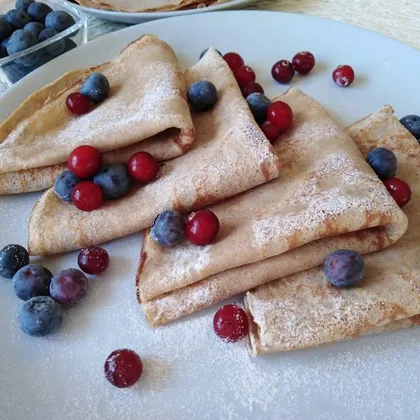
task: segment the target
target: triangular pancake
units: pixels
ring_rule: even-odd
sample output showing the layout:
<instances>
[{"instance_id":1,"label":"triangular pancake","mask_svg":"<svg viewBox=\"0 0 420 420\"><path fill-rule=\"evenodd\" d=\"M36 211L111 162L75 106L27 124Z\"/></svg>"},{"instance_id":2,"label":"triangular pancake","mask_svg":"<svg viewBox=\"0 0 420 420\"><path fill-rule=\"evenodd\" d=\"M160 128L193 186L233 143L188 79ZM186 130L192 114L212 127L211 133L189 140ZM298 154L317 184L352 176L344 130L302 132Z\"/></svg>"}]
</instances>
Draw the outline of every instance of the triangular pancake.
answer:
<instances>
[{"instance_id":1,"label":"triangular pancake","mask_svg":"<svg viewBox=\"0 0 420 420\"><path fill-rule=\"evenodd\" d=\"M189 152L178 158L163 163L156 180L146 186L139 186L120 199L107 202L99 209L90 213L80 211L76 207L57 198L53 190L49 190L38 200L32 212L29 227L29 250L32 255L52 254L100 243L139 231L151 225L158 213L168 209L175 209L185 212L199 208L234 195L279 176L279 164L274 150L256 123L229 67L215 50L211 49L195 66L185 72L187 86L198 80L208 80L213 82L218 90L218 101L211 111L194 114L193 118L196 131L196 139Z\"/></svg>"},{"instance_id":2,"label":"triangular pancake","mask_svg":"<svg viewBox=\"0 0 420 420\"><path fill-rule=\"evenodd\" d=\"M114 61L90 68L72 71L28 97L14 113L0 125L0 194L34 191L52 186L56 177L65 167L64 163L73 149L82 144L90 144L105 152L105 161L126 161L133 151L142 150L150 152L159 160L169 159L184 153L191 145L194 139L194 129L186 97L185 84L175 54L168 45L152 35L145 35L129 44ZM65 100L68 94L79 90L82 82L89 74L96 71L105 74L110 82L110 96L85 115L77 116L67 110Z\"/></svg>"},{"instance_id":3,"label":"triangular pancake","mask_svg":"<svg viewBox=\"0 0 420 420\"><path fill-rule=\"evenodd\" d=\"M272 282L246 294L245 302L250 314L253 328L250 337L250 350L253 355L264 353L290 350L309 347L377 332L393 330L419 324L420 303L420 146L414 137L401 125L390 107L386 106L377 112L350 126L349 133L365 156L372 148L381 146L391 149L397 156L399 165L397 175L411 186L412 192L411 202L403 208L409 220L409 228L403 237L393 246L365 257L365 277L358 287L347 289L338 289L328 285L321 268L317 268Z\"/></svg>"},{"instance_id":4,"label":"triangular pancake","mask_svg":"<svg viewBox=\"0 0 420 420\"><path fill-rule=\"evenodd\" d=\"M407 228L407 219L368 165L352 140L334 121L321 105L297 89L291 89L279 99L289 103L295 114L294 129L281 135L274 145L283 169L279 179L211 208L221 221L220 235L214 244L201 248L185 242L172 248L162 249L148 235L145 239L137 279L137 292L149 322L154 325L166 323L278 278L319 265L327 255L338 247L354 249L362 253L372 252L387 246L398 240Z\"/></svg>"}]
</instances>

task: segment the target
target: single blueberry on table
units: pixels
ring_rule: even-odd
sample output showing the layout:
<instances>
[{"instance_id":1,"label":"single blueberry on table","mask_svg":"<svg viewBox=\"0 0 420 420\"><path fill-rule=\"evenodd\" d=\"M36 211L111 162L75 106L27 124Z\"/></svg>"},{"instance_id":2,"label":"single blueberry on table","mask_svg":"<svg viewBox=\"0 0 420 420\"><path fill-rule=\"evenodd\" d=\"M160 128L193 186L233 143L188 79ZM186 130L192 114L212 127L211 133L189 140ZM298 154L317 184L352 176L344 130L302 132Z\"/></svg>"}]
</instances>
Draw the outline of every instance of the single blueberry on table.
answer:
<instances>
[{"instance_id":1,"label":"single blueberry on table","mask_svg":"<svg viewBox=\"0 0 420 420\"><path fill-rule=\"evenodd\" d=\"M58 39L51 44L43 48L43 49L46 53L51 55L55 57L63 53L66 47L66 43L64 39ZM38 37L39 42L42 42L50 38L51 38L59 33L58 31L52 28L45 28L39 35L39 39Z\"/></svg>"},{"instance_id":2,"label":"single blueberry on table","mask_svg":"<svg viewBox=\"0 0 420 420\"><path fill-rule=\"evenodd\" d=\"M150 232L152 239L153 239L162 246L170 247L176 244L183 238L184 234L184 229L185 221L183 216L179 213L175 211L169 210L170 211L165 211L159 214L155 220Z\"/></svg>"},{"instance_id":3,"label":"single blueberry on table","mask_svg":"<svg viewBox=\"0 0 420 420\"><path fill-rule=\"evenodd\" d=\"M106 199L115 199L120 197L126 194L130 188L131 180L126 166L122 164L110 164L103 166L100 172L94 176L93 182L100 186Z\"/></svg>"},{"instance_id":4,"label":"single blueberry on table","mask_svg":"<svg viewBox=\"0 0 420 420\"><path fill-rule=\"evenodd\" d=\"M29 6L28 9L27 13L32 20L40 23L45 25L45 21L46 17L49 13L53 11L51 7L44 3L39 2L35 2Z\"/></svg>"},{"instance_id":5,"label":"single blueberry on table","mask_svg":"<svg viewBox=\"0 0 420 420\"><path fill-rule=\"evenodd\" d=\"M346 288L351 287L359 283L364 278L364 260L360 254L351 250L339 250L330 254L326 259L324 263L324 273L330 283L335 286L341 288Z\"/></svg>"},{"instance_id":6,"label":"single blueberry on table","mask_svg":"<svg viewBox=\"0 0 420 420\"><path fill-rule=\"evenodd\" d=\"M60 32L61 32L75 24L74 18L68 13L64 11L52 11L46 16L45 21L45 26L48 28L53 28Z\"/></svg>"},{"instance_id":7,"label":"single blueberry on table","mask_svg":"<svg viewBox=\"0 0 420 420\"><path fill-rule=\"evenodd\" d=\"M83 95L87 96L91 102L98 103L102 101L107 98L109 91L110 86L107 78L103 74L95 72L89 75L82 84L80 91Z\"/></svg>"},{"instance_id":8,"label":"single blueberry on table","mask_svg":"<svg viewBox=\"0 0 420 420\"><path fill-rule=\"evenodd\" d=\"M31 22L27 24L26 24L24 28L23 29L29 32L31 32L38 40L38 38L40 34L45 28L41 23L37 22Z\"/></svg>"},{"instance_id":9,"label":"single blueberry on table","mask_svg":"<svg viewBox=\"0 0 420 420\"><path fill-rule=\"evenodd\" d=\"M59 175L56 179L54 186L54 192L60 199L68 202L72 202L72 192L77 183L81 182L81 179L79 178L70 171L65 171Z\"/></svg>"},{"instance_id":10,"label":"single blueberry on table","mask_svg":"<svg viewBox=\"0 0 420 420\"><path fill-rule=\"evenodd\" d=\"M210 48L209 46L208 48L202 51L199 57L201 59L207 52ZM217 53L221 56L222 56L221 52L219 50L215 49Z\"/></svg>"},{"instance_id":11,"label":"single blueberry on table","mask_svg":"<svg viewBox=\"0 0 420 420\"><path fill-rule=\"evenodd\" d=\"M420 116L416 115L407 115L400 120L400 123L417 139L420 143Z\"/></svg>"},{"instance_id":12,"label":"single blueberry on table","mask_svg":"<svg viewBox=\"0 0 420 420\"><path fill-rule=\"evenodd\" d=\"M17 0L15 4L15 8L23 11L26 13L29 7L33 2L34 4L34 0Z\"/></svg>"},{"instance_id":13,"label":"single blueberry on table","mask_svg":"<svg viewBox=\"0 0 420 420\"><path fill-rule=\"evenodd\" d=\"M13 277L19 269L29 264L29 256L28 252L25 248L20 245L15 244L11 244L4 247L0 252L0 276L5 278L12 279Z\"/></svg>"},{"instance_id":14,"label":"single blueberry on table","mask_svg":"<svg viewBox=\"0 0 420 420\"><path fill-rule=\"evenodd\" d=\"M259 93L252 93L246 98L250 109L253 115L255 120L258 124L262 124L266 121L267 109L271 103L270 99L263 94Z\"/></svg>"},{"instance_id":15,"label":"single blueberry on table","mask_svg":"<svg viewBox=\"0 0 420 420\"><path fill-rule=\"evenodd\" d=\"M25 302L20 311L18 317L18 322L20 327L26 334L37 337L40 337L48 335L58 330L62 322L63 316L62 306L49 296L36 296Z\"/></svg>"},{"instance_id":16,"label":"single blueberry on table","mask_svg":"<svg viewBox=\"0 0 420 420\"><path fill-rule=\"evenodd\" d=\"M31 22L31 18L24 12L21 10L17 9L13 9L13 10L8 11L5 16L5 20L11 25L12 29L23 29L26 24L30 22Z\"/></svg>"},{"instance_id":17,"label":"single blueberry on table","mask_svg":"<svg viewBox=\"0 0 420 420\"><path fill-rule=\"evenodd\" d=\"M12 32L12 28L10 24L6 21L5 17L0 17L0 41L2 41L10 36Z\"/></svg>"},{"instance_id":18,"label":"single blueberry on table","mask_svg":"<svg viewBox=\"0 0 420 420\"><path fill-rule=\"evenodd\" d=\"M371 166L374 171L381 180L387 180L394 177L396 173L397 169L397 159L394 153L388 149L383 147L379 147L371 150L368 154L366 158L367 163Z\"/></svg>"},{"instance_id":19,"label":"single blueberry on table","mask_svg":"<svg viewBox=\"0 0 420 420\"><path fill-rule=\"evenodd\" d=\"M51 297L61 304L68 305L72 305L78 302L86 295L88 288L88 280L85 274L81 271L77 269L65 269L58 272L52 279L50 285L50 293Z\"/></svg>"},{"instance_id":20,"label":"single blueberry on table","mask_svg":"<svg viewBox=\"0 0 420 420\"><path fill-rule=\"evenodd\" d=\"M199 111L206 111L212 108L215 104L217 100L217 90L214 84L208 81L201 80L194 83L190 86L187 92L188 101L194 110Z\"/></svg>"},{"instance_id":21,"label":"single blueberry on table","mask_svg":"<svg viewBox=\"0 0 420 420\"><path fill-rule=\"evenodd\" d=\"M26 301L36 296L50 296L49 289L50 283L53 276L51 272L43 266L36 264L30 264L23 267L18 271L16 273L13 278L12 283L16 296L21 299Z\"/></svg>"}]
</instances>

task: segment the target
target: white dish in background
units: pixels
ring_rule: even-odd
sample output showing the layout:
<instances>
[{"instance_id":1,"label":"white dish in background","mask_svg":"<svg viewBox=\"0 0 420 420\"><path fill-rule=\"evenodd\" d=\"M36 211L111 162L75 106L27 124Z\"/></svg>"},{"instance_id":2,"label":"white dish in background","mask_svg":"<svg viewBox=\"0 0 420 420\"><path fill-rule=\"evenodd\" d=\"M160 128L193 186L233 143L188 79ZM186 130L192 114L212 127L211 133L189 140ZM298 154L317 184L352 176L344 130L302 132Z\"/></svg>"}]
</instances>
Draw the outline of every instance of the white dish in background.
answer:
<instances>
[{"instance_id":1,"label":"white dish in background","mask_svg":"<svg viewBox=\"0 0 420 420\"><path fill-rule=\"evenodd\" d=\"M20 331L16 321L21 302L14 296L9 280L0 279L0 418L7 420L40 420L235 419L339 420L344 419L420 419L418 396L420 364L420 328L358 339L313 349L250 359L243 343L230 346L217 339L212 330L213 308L157 330L149 327L136 300L134 282L140 248L140 233L104 245L111 257L111 267L104 276L92 280L87 298L69 312L60 332L48 338L30 338ZM257 79L270 95L284 90L287 86L275 84L270 75L271 65L280 58L291 58L297 51L310 50L317 58L317 67L308 77L295 77L290 86L297 86L319 101L345 125L388 103L392 104L399 116L419 112L420 86L416 72L408 69L420 68L420 53L409 47L371 32L336 22L297 15L265 12L231 12L206 14L152 22L116 32L80 47L47 64L18 83L1 97L0 122L13 111L28 95L68 70L109 60L130 41L145 33L153 33L172 45L184 68L194 63L202 50L211 44L223 52L238 51L257 74ZM26 243L26 225L33 203L39 194L0 197L0 247L10 243ZM104 378L103 363L110 352L121 347L132 348L143 357L145 371L139 383L130 389L123 390L112 387ZM339 88L332 82L331 73L337 64L352 64L356 73L356 82L350 88ZM76 265L76 252L43 260L52 271Z\"/></svg>"},{"instance_id":2,"label":"white dish in background","mask_svg":"<svg viewBox=\"0 0 420 420\"><path fill-rule=\"evenodd\" d=\"M254 3L258 0L231 0L224 3L211 5L207 7L187 9L187 10L152 12L126 12L110 11L86 7L75 3L64 0L66 2L70 3L72 6L88 15L101 19L131 24L136 24L158 19L188 15L233 9L241 9Z\"/></svg>"}]
</instances>

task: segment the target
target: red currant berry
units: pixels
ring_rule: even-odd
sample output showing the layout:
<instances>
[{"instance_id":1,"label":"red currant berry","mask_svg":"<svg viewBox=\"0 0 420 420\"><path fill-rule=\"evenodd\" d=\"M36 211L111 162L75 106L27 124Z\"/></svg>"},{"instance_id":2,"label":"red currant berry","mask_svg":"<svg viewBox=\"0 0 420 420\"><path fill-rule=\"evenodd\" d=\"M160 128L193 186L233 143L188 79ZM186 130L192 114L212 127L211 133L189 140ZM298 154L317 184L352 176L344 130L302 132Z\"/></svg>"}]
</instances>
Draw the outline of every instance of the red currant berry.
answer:
<instances>
[{"instance_id":1,"label":"red currant berry","mask_svg":"<svg viewBox=\"0 0 420 420\"><path fill-rule=\"evenodd\" d=\"M401 208L409 202L411 198L411 189L409 185L404 181L395 177L388 180L384 181L385 186L393 198L396 202Z\"/></svg>"},{"instance_id":2,"label":"red currant berry","mask_svg":"<svg viewBox=\"0 0 420 420\"><path fill-rule=\"evenodd\" d=\"M69 170L78 177L83 178L87 178L92 176L99 172L102 162L102 155L100 151L94 147L86 145L80 146L73 150L69 156L67 165Z\"/></svg>"},{"instance_id":3,"label":"red currant berry","mask_svg":"<svg viewBox=\"0 0 420 420\"><path fill-rule=\"evenodd\" d=\"M69 111L75 114L79 115L86 114L90 109L90 103L88 98L84 95L78 92L74 92L76 93L69 94L66 99L66 105Z\"/></svg>"},{"instance_id":4,"label":"red currant berry","mask_svg":"<svg viewBox=\"0 0 420 420\"><path fill-rule=\"evenodd\" d=\"M147 183L151 181L155 178L159 168L158 164L154 157L150 154L146 152L138 152L131 156L128 162L128 170L131 177L135 180L142 183Z\"/></svg>"},{"instance_id":5,"label":"red currant berry","mask_svg":"<svg viewBox=\"0 0 420 420\"><path fill-rule=\"evenodd\" d=\"M193 213L189 216L184 228L185 236L194 244L203 246L212 243L216 237L219 231L220 227L220 223L217 217L214 213L209 210L202 210L195 213Z\"/></svg>"},{"instance_id":6,"label":"red currant berry","mask_svg":"<svg viewBox=\"0 0 420 420\"><path fill-rule=\"evenodd\" d=\"M224 59L227 63L232 71L234 71L238 68L244 65L244 61L240 55L234 52L228 52L230 53L226 53L223 57Z\"/></svg>"},{"instance_id":7,"label":"red currant berry","mask_svg":"<svg viewBox=\"0 0 420 420\"><path fill-rule=\"evenodd\" d=\"M246 98L252 93L259 93L264 94L264 90L262 86L258 83L254 82L252 82L248 84L242 89L242 91L244 98Z\"/></svg>"},{"instance_id":8,"label":"red currant berry","mask_svg":"<svg viewBox=\"0 0 420 420\"><path fill-rule=\"evenodd\" d=\"M280 60L273 65L271 70L272 76L277 82L282 83L287 83L291 81L294 76L295 71L292 64L287 60Z\"/></svg>"},{"instance_id":9,"label":"red currant berry","mask_svg":"<svg viewBox=\"0 0 420 420\"><path fill-rule=\"evenodd\" d=\"M315 64L315 58L313 54L307 51L303 51L298 53L293 57L292 62L294 68L299 74L304 75L308 73L314 68Z\"/></svg>"},{"instance_id":10,"label":"red currant berry","mask_svg":"<svg viewBox=\"0 0 420 420\"><path fill-rule=\"evenodd\" d=\"M90 181L84 181L77 184L74 188L72 192L72 201L75 206L79 209L83 211L92 211L98 209L102 205L103 201L103 194L102 190L100 186Z\"/></svg>"},{"instance_id":11,"label":"red currant berry","mask_svg":"<svg viewBox=\"0 0 420 420\"><path fill-rule=\"evenodd\" d=\"M280 133L280 129L270 121L266 121L261 125L261 129L269 141L272 143L277 140L278 137Z\"/></svg>"},{"instance_id":12,"label":"red currant berry","mask_svg":"<svg viewBox=\"0 0 420 420\"><path fill-rule=\"evenodd\" d=\"M226 342L236 342L242 339L248 334L249 326L247 315L241 307L233 304L229 304L220 308L216 313L213 320L213 327L217 336Z\"/></svg>"},{"instance_id":13,"label":"red currant berry","mask_svg":"<svg viewBox=\"0 0 420 420\"><path fill-rule=\"evenodd\" d=\"M334 81L338 86L342 87L346 87L350 85L354 80L355 76L354 71L351 66L347 65L339 65L333 72L332 77Z\"/></svg>"},{"instance_id":14,"label":"red currant berry","mask_svg":"<svg viewBox=\"0 0 420 420\"><path fill-rule=\"evenodd\" d=\"M90 246L81 250L78 256L78 264L81 270L88 274L95 275L99 274L103 272L108 268L109 262L109 256L106 250L101 247L97 246Z\"/></svg>"},{"instance_id":15,"label":"red currant berry","mask_svg":"<svg viewBox=\"0 0 420 420\"><path fill-rule=\"evenodd\" d=\"M288 104L281 101L277 101L270 104L267 110L267 120L274 124L282 133L291 127L293 120L293 114L292 110Z\"/></svg>"},{"instance_id":16,"label":"red currant berry","mask_svg":"<svg viewBox=\"0 0 420 420\"><path fill-rule=\"evenodd\" d=\"M112 352L106 360L104 367L105 375L108 381L113 385L119 388L126 388L135 384L141 376L143 371L143 365L141 359L134 351L127 349L120 349Z\"/></svg>"},{"instance_id":17,"label":"red currant berry","mask_svg":"<svg viewBox=\"0 0 420 420\"><path fill-rule=\"evenodd\" d=\"M234 75L240 87L243 88L250 83L255 82L256 76L254 72L250 67L246 66L242 66L238 68L234 71Z\"/></svg>"}]
</instances>

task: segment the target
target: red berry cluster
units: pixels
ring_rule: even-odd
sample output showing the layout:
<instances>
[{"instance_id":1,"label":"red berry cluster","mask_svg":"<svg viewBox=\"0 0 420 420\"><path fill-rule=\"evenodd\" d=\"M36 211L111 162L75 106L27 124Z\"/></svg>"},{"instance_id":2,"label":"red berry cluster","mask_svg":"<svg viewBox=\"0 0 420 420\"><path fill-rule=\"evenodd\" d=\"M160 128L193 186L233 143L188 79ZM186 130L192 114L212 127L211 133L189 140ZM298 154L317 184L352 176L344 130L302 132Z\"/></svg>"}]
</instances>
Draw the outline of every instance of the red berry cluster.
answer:
<instances>
[{"instance_id":1,"label":"red berry cluster","mask_svg":"<svg viewBox=\"0 0 420 420\"><path fill-rule=\"evenodd\" d=\"M67 165L69 170L75 175L80 178L85 179L91 178L100 171L103 159L101 152L93 146L83 145L73 150L68 159ZM104 198L102 190L100 186L89 180L85 180L76 184L72 192L72 203L79 209L83 211L92 211L97 209L102 205ZM152 181L155 177L159 167L157 161L148 152L138 152L131 156L128 162L127 168L131 178L138 182L145 183Z\"/></svg>"}]
</instances>

